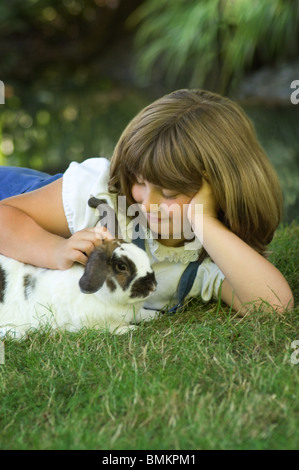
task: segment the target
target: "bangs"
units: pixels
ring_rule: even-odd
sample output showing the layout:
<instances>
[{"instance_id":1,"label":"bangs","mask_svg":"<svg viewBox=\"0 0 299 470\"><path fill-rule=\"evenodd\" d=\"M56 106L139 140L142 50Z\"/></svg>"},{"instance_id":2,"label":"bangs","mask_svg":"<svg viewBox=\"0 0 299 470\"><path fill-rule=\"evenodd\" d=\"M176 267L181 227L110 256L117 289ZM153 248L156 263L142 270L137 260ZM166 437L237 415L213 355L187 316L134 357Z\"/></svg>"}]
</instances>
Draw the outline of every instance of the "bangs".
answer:
<instances>
[{"instance_id":1,"label":"bangs","mask_svg":"<svg viewBox=\"0 0 299 470\"><path fill-rule=\"evenodd\" d=\"M196 191L200 188L202 181L202 172L199 166L198 150L191 145L190 140L187 142L182 137L178 138L175 127L160 132L156 139L151 139L151 144L146 146L144 144L138 145L136 134L134 144L127 154L125 174L126 173L131 186L139 177L153 184L169 190L179 190L180 193L186 194Z\"/></svg>"}]
</instances>

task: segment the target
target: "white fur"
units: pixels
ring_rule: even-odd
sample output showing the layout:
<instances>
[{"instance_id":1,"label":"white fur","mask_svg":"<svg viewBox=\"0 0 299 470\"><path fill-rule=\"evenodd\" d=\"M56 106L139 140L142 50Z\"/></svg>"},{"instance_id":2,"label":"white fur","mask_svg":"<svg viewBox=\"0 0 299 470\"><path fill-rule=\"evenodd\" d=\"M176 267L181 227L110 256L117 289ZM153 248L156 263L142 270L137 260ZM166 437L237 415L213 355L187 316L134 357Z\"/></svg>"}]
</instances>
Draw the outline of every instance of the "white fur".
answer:
<instances>
[{"instance_id":1,"label":"white fur","mask_svg":"<svg viewBox=\"0 0 299 470\"><path fill-rule=\"evenodd\" d=\"M145 298L130 298L131 289L123 290L114 278L116 288L112 293L105 281L99 290L92 294L82 293L79 286L79 281L84 272L84 267L77 264L70 269L65 271L44 269L24 264L9 258L0 255L0 266L5 271L6 283L4 301L0 302L0 333L4 334L8 333L17 338L24 336L29 329L37 328L43 325L49 326L53 329L61 329L74 332L79 330L83 327L99 329L107 329L113 333L122 334L133 328L137 328L130 323L153 317L153 312L148 312L142 308ZM137 279L153 272L147 256L144 251L132 244L121 244L113 251L118 255L124 254L135 263L137 271ZM28 286L25 295L24 280L24 275L30 275L35 287Z\"/></svg>"}]
</instances>

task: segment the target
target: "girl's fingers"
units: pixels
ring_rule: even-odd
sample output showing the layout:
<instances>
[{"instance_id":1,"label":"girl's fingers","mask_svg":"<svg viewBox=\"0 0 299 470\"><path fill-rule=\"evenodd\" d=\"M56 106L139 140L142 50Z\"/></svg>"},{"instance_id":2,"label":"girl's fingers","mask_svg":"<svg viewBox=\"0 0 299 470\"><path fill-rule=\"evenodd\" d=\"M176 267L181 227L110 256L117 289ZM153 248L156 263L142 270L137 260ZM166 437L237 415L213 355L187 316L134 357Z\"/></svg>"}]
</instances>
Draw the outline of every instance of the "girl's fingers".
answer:
<instances>
[{"instance_id":1,"label":"girl's fingers","mask_svg":"<svg viewBox=\"0 0 299 470\"><path fill-rule=\"evenodd\" d=\"M94 228L95 233L97 238L101 240L113 240L113 238L111 234L105 227L98 226Z\"/></svg>"},{"instance_id":2,"label":"girl's fingers","mask_svg":"<svg viewBox=\"0 0 299 470\"><path fill-rule=\"evenodd\" d=\"M76 250L78 250L85 254L89 257L91 253L94 249L96 245L91 241L86 240L82 240L73 248Z\"/></svg>"},{"instance_id":3,"label":"girl's fingers","mask_svg":"<svg viewBox=\"0 0 299 470\"><path fill-rule=\"evenodd\" d=\"M88 240L96 242L104 240L112 240L113 238L109 231L104 227L98 226L97 227L84 229L79 231L74 234L73 234L71 238L75 239L79 239Z\"/></svg>"},{"instance_id":4,"label":"girl's fingers","mask_svg":"<svg viewBox=\"0 0 299 470\"><path fill-rule=\"evenodd\" d=\"M78 251L74 251L72 259L73 262L76 262L81 264L85 266L87 262L88 258L88 256L82 252L77 250Z\"/></svg>"},{"instance_id":5,"label":"girl's fingers","mask_svg":"<svg viewBox=\"0 0 299 470\"><path fill-rule=\"evenodd\" d=\"M93 228L89 228L79 231L74 234L68 239L69 253L66 257L73 262L77 262L83 265L86 265L88 258L97 245L98 246L105 240L112 240L113 238L106 228L100 227Z\"/></svg>"}]
</instances>

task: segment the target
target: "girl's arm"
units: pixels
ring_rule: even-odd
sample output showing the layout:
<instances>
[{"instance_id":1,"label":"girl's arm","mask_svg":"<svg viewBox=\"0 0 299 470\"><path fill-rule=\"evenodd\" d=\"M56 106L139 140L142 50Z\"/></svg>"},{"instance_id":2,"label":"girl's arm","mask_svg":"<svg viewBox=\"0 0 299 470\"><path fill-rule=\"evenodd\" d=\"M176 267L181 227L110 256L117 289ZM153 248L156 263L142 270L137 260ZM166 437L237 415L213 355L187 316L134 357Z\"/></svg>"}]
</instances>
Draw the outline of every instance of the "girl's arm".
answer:
<instances>
[{"instance_id":1,"label":"girl's arm","mask_svg":"<svg viewBox=\"0 0 299 470\"><path fill-rule=\"evenodd\" d=\"M7 199L0 202L0 253L26 263L53 269L68 269L75 261L85 265L90 252L101 242L102 233L93 228L86 229L78 232L71 236L65 215L62 200L62 178L40 189Z\"/></svg>"},{"instance_id":2,"label":"girl's arm","mask_svg":"<svg viewBox=\"0 0 299 470\"><path fill-rule=\"evenodd\" d=\"M234 310L239 310L242 305L251 302L259 304L263 299L278 311L283 311L287 308L292 308L294 304L292 293L288 283L278 269L226 227L217 219L215 205L211 189L205 180L202 188L192 200L189 207L188 215L192 228L209 255L226 277L222 285L222 300L229 305L233 305ZM203 204L203 215L196 212L196 204ZM204 217L201 225L199 217Z\"/></svg>"}]
</instances>

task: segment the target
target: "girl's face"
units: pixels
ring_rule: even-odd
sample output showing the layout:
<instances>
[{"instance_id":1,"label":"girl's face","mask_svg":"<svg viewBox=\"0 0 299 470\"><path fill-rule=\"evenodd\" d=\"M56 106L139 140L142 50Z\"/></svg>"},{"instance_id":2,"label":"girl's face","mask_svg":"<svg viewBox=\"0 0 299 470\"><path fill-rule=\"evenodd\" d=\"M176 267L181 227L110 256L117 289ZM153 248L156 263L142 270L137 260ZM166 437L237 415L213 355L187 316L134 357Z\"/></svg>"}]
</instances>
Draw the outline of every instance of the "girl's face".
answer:
<instances>
[{"instance_id":1,"label":"girl's face","mask_svg":"<svg viewBox=\"0 0 299 470\"><path fill-rule=\"evenodd\" d=\"M174 190L166 189L148 182L140 177L132 186L132 197L141 207L146 216L149 227L154 234L157 234L162 244L170 246L179 245L186 240L186 230L190 232L190 228L187 217L187 212L188 206L195 193L186 195Z\"/></svg>"}]
</instances>

